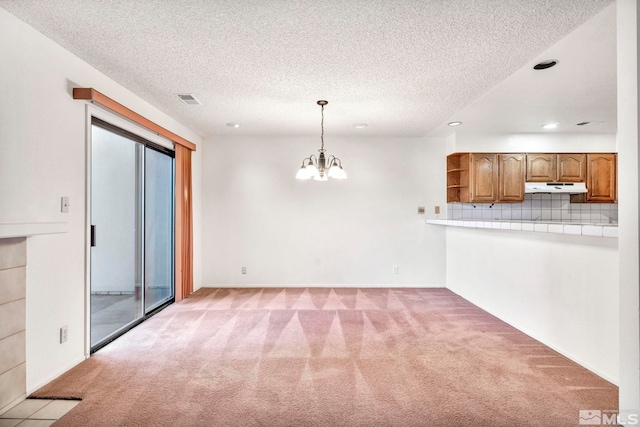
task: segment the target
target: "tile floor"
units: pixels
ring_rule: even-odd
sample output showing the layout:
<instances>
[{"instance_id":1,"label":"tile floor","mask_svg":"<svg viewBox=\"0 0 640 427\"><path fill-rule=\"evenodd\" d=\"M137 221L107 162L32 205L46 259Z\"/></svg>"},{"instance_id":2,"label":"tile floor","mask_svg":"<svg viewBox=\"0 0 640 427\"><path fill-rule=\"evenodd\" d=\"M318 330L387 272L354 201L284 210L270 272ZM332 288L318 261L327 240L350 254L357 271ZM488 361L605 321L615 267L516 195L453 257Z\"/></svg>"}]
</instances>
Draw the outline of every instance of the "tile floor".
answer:
<instances>
[{"instance_id":1,"label":"tile floor","mask_svg":"<svg viewBox=\"0 0 640 427\"><path fill-rule=\"evenodd\" d=\"M60 400L38 399L27 399L0 415L0 427L48 427L80 403L80 400Z\"/></svg>"}]
</instances>

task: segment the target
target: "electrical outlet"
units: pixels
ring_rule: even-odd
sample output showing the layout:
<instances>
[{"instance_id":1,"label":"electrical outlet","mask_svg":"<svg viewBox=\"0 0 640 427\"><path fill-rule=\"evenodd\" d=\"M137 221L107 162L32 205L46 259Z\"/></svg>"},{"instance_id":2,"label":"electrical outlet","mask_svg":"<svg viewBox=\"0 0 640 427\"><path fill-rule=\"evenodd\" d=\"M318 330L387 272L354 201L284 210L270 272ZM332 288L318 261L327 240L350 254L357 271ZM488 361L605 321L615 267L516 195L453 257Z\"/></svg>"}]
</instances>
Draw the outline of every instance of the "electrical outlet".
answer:
<instances>
[{"instance_id":1,"label":"electrical outlet","mask_svg":"<svg viewBox=\"0 0 640 427\"><path fill-rule=\"evenodd\" d=\"M393 267L393 274L398 274L398 267L399 266L395 265Z\"/></svg>"},{"instance_id":2,"label":"electrical outlet","mask_svg":"<svg viewBox=\"0 0 640 427\"><path fill-rule=\"evenodd\" d=\"M247 274L247 270L246 267L242 267L242 274L245 275Z\"/></svg>"},{"instance_id":3,"label":"electrical outlet","mask_svg":"<svg viewBox=\"0 0 640 427\"><path fill-rule=\"evenodd\" d=\"M425 207L418 207L418 214L424 214L425 212Z\"/></svg>"},{"instance_id":4,"label":"electrical outlet","mask_svg":"<svg viewBox=\"0 0 640 427\"><path fill-rule=\"evenodd\" d=\"M61 197L61 212L64 213L69 213L70 203L69 197Z\"/></svg>"},{"instance_id":5,"label":"electrical outlet","mask_svg":"<svg viewBox=\"0 0 640 427\"><path fill-rule=\"evenodd\" d=\"M435 206L434 211L435 214L440 214L440 206Z\"/></svg>"},{"instance_id":6,"label":"electrical outlet","mask_svg":"<svg viewBox=\"0 0 640 427\"><path fill-rule=\"evenodd\" d=\"M67 341L68 339L68 327L69 326L65 325L60 328L60 342L61 344Z\"/></svg>"}]
</instances>

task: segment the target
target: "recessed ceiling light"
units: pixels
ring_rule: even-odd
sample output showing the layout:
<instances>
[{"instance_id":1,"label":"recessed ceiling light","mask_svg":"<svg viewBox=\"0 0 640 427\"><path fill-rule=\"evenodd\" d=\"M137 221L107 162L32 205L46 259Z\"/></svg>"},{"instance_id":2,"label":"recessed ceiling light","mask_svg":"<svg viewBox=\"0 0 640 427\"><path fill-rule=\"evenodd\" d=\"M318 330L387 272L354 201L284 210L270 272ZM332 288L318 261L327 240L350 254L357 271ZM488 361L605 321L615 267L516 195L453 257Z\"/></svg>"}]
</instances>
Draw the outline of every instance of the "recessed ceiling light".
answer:
<instances>
[{"instance_id":1,"label":"recessed ceiling light","mask_svg":"<svg viewBox=\"0 0 640 427\"><path fill-rule=\"evenodd\" d=\"M453 127L458 126L462 124L462 122L458 121L454 121L449 123L448 122L448 126L449 126Z\"/></svg>"},{"instance_id":2,"label":"recessed ceiling light","mask_svg":"<svg viewBox=\"0 0 640 427\"><path fill-rule=\"evenodd\" d=\"M360 129L364 128L368 126L367 123L357 123L352 126L355 128Z\"/></svg>"},{"instance_id":3,"label":"recessed ceiling light","mask_svg":"<svg viewBox=\"0 0 640 427\"><path fill-rule=\"evenodd\" d=\"M554 129L558 127L558 123L548 123L543 125L542 124L542 128L547 129Z\"/></svg>"},{"instance_id":4,"label":"recessed ceiling light","mask_svg":"<svg viewBox=\"0 0 640 427\"><path fill-rule=\"evenodd\" d=\"M542 70L550 68L556 65L559 61L557 60L548 60L539 63L534 66L533 69L538 70Z\"/></svg>"},{"instance_id":5,"label":"recessed ceiling light","mask_svg":"<svg viewBox=\"0 0 640 427\"><path fill-rule=\"evenodd\" d=\"M240 126L239 124L230 122L225 125L231 127L235 128L239 128Z\"/></svg>"},{"instance_id":6,"label":"recessed ceiling light","mask_svg":"<svg viewBox=\"0 0 640 427\"><path fill-rule=\"evenodd\" d=\"M177 95L182 102L188 105L202 105L202 102L200 101L191 94L187 93L183 93L185 94L177 94Z\"/></svg>"}]
</instances>

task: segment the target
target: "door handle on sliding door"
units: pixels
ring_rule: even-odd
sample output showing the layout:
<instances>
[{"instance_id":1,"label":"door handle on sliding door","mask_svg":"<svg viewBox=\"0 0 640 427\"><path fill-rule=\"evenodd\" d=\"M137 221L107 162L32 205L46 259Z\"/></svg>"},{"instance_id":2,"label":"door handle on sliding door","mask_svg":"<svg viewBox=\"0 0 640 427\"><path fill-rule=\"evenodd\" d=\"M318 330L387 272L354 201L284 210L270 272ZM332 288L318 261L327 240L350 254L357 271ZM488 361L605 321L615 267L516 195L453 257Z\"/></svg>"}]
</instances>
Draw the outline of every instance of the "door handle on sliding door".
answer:
<instances>
[{"instance_id":1,"label":"door handle on sliding door","mask_svg":"<svg viewBox=\"0 0 640 427\"><path fill-rule=\"evenodd\" d=\"M96 246L96 227L95 225L91 225L90 238L90 243L91 247L92 247Z\"/></svg>"}]
</instances>

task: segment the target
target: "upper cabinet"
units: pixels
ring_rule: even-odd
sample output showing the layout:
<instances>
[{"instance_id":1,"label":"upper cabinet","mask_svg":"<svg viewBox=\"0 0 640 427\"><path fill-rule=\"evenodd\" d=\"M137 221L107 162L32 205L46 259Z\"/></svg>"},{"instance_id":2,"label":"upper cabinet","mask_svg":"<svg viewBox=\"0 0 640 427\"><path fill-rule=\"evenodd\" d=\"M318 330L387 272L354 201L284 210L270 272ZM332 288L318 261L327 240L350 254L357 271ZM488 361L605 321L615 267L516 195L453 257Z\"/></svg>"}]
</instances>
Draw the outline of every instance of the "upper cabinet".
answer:
<instances>
[{"instance_id":1,"label":"upper cabinet","mask_svg":"<svg viewBox=\"0 0 640 427\"><path fill-rule=\"evenodd\" d=\"M586 155L582 153L565 153L561 154L551 153L530 153L526 154L527 162L526 182L584 182L586 174Z\"/></svg>"},{"instance_id":2,"label":"upper cabinet","mask_svg":"<svg viewBox=\"0 0 640 427\"><path fill-rule=\"evenodd\" d=\"M495 202L497 197L497 178L498 174L497 161L497 154L487 153L471 153L471 166L470 179L471 187L470 202Z\"/></svg>"},{"instance_id":3,"label":"upper cabinet","mask_svg":"<svg viewBox=\"0 0 640 427\"><path fill-rule=\"evenodd\" d=\"M561 154L557 154L557 166L558 182L585 182L586 174L586 161L587 155L583 153L563 153Z\"/></svg>"},{"instance_id":4,"label":"upper cabinet","mask_svg":"<svg viewBox=\"0 0 640 427\"><path fill-rule=\"evenodd\" d=\"M557 175L557 154L539 153L530 153L526 155L526 182L551 182L556 181Z\"/></svg>"},{"instance_id":5,"label":"upper cabinet","mask_svg":"<svg viewBox=\"0 0 640 427\"><path fill-rule=\"evenodd\" d=\"M458 202L470 202L470 188L470 153L458 153L447 156L447 203Z\"/></svg>"},{"instance_id":6,"label":"upper cabinet","mask_svg":"<svg viewBox=\"0 0 640 427\"><path fill-rule=\"evenodd\" d=\"M505 202L520 202L524 200L525 182L585 182L589 193L583 195L572 195L572 202L612 203L616 201L617 195L616 177L617 173L617 158L615 153L514 153L455 153L447 156L447 202L469 202L482 203Z\"/></svg>"},{"instance_id":7,"label":"upper cabinet","mask_svg":"<svg viewBox=\"0 0 640 427\"><path fill-rule=\"evenodd\" d=\"M525 154L498 154L498 193L497 202L520 202L524 200L524 194L526 170L525 158Z\"/></svg>"},{"instance_id":8,"label":"upper cabinet","mask_svg":"<svg viewBox=\"0 0 640 427\"><path fill-rule=\"evenodd\" d=\"M586 153L587 173L586 185L588 190L586 197L588 202L615 202L617 193L616 177L617 173L616 168L616 153Z\"/></svg>"},{"instance_id":9,"label":"upper cabinet","mask_svg":"<svg viewBox=\"0 0 640 427\"><path fill-rule=\"evenodd\" d=\"M525 154L467 153L456 153L447 157L447 202L463 202L490 203L498 201L503 202L518 202L524 200L524 183L526 171Z\"/></svg>"}]
</instances>

